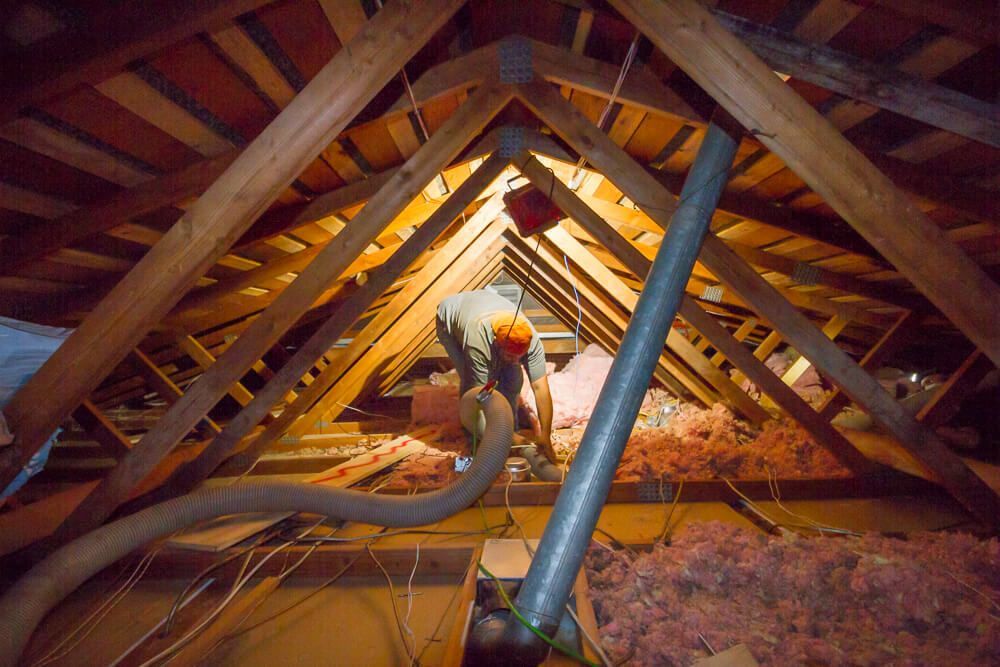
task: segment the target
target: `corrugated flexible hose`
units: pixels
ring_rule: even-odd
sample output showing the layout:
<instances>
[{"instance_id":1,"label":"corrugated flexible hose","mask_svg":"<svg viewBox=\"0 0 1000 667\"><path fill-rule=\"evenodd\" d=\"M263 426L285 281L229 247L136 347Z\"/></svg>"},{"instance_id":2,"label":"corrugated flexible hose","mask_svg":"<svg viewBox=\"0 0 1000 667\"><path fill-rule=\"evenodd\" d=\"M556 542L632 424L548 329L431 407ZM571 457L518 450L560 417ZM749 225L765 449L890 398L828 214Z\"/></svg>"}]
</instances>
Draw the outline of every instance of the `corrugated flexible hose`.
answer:
<instances>
[{"instance_id":1,"label":"corrugated flexible hose","mask_svg":"<svg viewBox=\"0 0 1000 667\"><path fill-rule=\"evenodd\" d=\"M145 544L203 520L234 513L295 511L324 515L331 518L392 527L409 527L437 522L467 508L487 490L503 469L510 450L513 428L511 407L503 396L494 391L482 406L486 422L486 430L472 465L456 482L446 488L414 496L375 495L357 491L298 483L250 482L199 491L161 503L99 528L60 548L25 574L0 597L0 666L14 666L35 628L49 611L93 575ZM460 404L463 423L477 416L477 387L464 394Z\"/></svg>"}]
</instances>

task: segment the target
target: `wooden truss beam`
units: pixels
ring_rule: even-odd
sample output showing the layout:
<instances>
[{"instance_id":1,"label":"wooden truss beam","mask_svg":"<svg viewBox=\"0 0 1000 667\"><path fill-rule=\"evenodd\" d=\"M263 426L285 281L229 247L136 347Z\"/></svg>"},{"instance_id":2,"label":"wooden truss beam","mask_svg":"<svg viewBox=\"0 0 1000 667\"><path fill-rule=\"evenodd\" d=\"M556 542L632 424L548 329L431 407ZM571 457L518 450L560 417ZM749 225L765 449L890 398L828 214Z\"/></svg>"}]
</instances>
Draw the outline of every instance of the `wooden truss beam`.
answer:
<instances>
[{"instance_id":1,"label":"wooden truss beam","mask_svg":"<svg viewBox=\"0 0 1000 667\"><path fill-rule=\"evenodd\" d=\"M666 346L699 376L716 390L722 399L732 410L758 426L771 418L770 414L736 385L728 376L709 361L683 334L673 328L667 333ZM558 228L546 232L546 236L566 256L570 258L589 275L593 285L611 296L622 304L631 317L639 297L584 247L564 230Z\"/></svg>"},{"instance_id":2,"label":"wooden truss beam","mask_svg":"<svg viewBox=\"0 0 1000 667\"><path fill-rule=\"evenodd\" d=\"M741 42L720 26L710 13L693 0L659 3L648 0L612 0L613 6L648 35L653 42L793 170L902 273L995 363L1000 363L1000 331L994 319L1000 310L1000 288L909 199L904 195L828 122L783 82ZM927 248L935 249L935 271L927 271Z\"/></svg>"},{"instance_id":3,"label":"wooden truss beam","mask_svg":"<svg viewBox=\"0 0 1000 667\"><path fill-rule=\"evenodd\" d=\"M786 371L781 377L782 381L789 386L793 386L798 379L812 366L811 362L804 356L800 356ZM837 335L845 328L848 323L846 319L839 316L835 316L821 329L822 333L830 339L835 340Z\"/></svg>"},{"instance_id":4,"label":"wooden truss beam","mask_svg":"<svg viewBox=\"0 0 1000 667\"><path fill-rule=\"evenodd\" d=\"M703 255L712 256L713 270L718 270L721 279L752 303L760 315L772 323L802 355L807 357L832 381L897 439L907 452L939 476L942 485L979 519L989 525L996 525L1000 520L1000 503L996 494L973 472L929 429L921 425L866 372L813 325L720 241L709 237L703 247Z\"/></svg>"},{"instance_id":5,"label":"wooden truss beam","mask_svg":"<svg viewBox=\"0 0 1000 667\"><path fill-rule=\"evenodd\" d=\"M409 304L403 316L388 327L369 350L365 351L357 363L345 372L333 387L307 415L293 426L291 435L295 437L315 428L316 421L333 421L353 403L360 403L374 393L387 391L436 338L435 313L440 301L447 296L462 291L480 289L491 281L498 273L504 241L498 234L478 255L462 255L452 268L442 273L429 289L415 301ZM503 225L498 225L495 230L499 232Z\"/></svg>"},{"instance_id":6,"label":"wooden truss beam","mask_svg":"<svg viewBox=\"0 0 1000 667\"><path fill-rule=\"evenodd\" d=\"M665 343L669 349L719 392L729 406L758 426L769 419L770 415L744 392L737 387L728 376L717 368L678 331L670 329ZM564 229L555 228L546 232L545 236L559 252L573 261L591 280L593 284L623 306L630 317L638 299L637 295ZM545 181L533 181L537 187L544 187ZM541 174L531 173L537 179Z\"/></svg>"},{"instance_id":7,"label":"wooden truss beam","mask_svg":"<svg viewBox=\"0 0 1000 667\"><path fill-rule=\"evenodd\" d=\"M721 26L736 36L773 69L844 95L994 147L1000 147L1000 115L995 104L990 104L890 67L872 63L820 44L803 42L789 34L716 10L714 16Z\"/></svg>"},{"instance_id":8,"label":"wooden truss beam","mask_svg":"<svg viewBox=\"0 0 1000 667\"><path fill-rule=\"evenodd\" d=\"M266 386L259 390L254 402L233 419L197 459L177 471L156 495L155 500L189 491L212 473L287 392L316 365L353 324L399 277L485 186L497 177L506 166L507 160L492 156L464 183L449 198L383 265L374 270L366 283L356 292L288 359ZM292 401L243 455L255 458L286 431L289 425L320 397L330 385L323 385L336 370L325 364L319 375L310 381L305 390ZM468 234L489 211L472 216ZM341 351L335 363L341 363L347 351ZM445 251L440 261L445 262L449 254ZM448 243L461 244L461 240L453 240Z\"/></svg>"},{"instance_id":9,"label":"wooden truss beam","mask_svg":"<svg viewBox=\"0 0 1000 667\"><path fill-rule=\"evenodd\" d=\"M823 419L788 386L689 297L684 296L678 312L717 349L790 415L812 434L815 439L855 472L870 470L870 464L827 420ZM553 199L558 205L641 280L645 279L652 262L613 229L561 182L556 182L552 189ZM521 155L514 163L527 175L544 178L547 171L534 157Z\"/></svg>"},{"instance_id":10,"label":"wooden truss beam","mask_svg":"<svg viewBox=\"0 0 1000 667\"><path fill-rule=\"evenodd\" d=\"M728 286L738 292L801 353L811 359L818 368L885 427L919 461L941 476L942 485L980 519L990 525L1000 523L1000 498L984 483L928 429L921 426L844 352L818 330L773 287L714 235L709 234L705 239L699 259ZM615 175L615 184L665 230L676 204L669 192L665 191L653 178L555 91L546 85L520 84L518 98L544 120L601 172Z\"/></svg>"},{"instance_id":11,"label":"wooden truss beam","mask_svg":"<svg viewBox=\"0 0 1000 667\"><path fill-rule=\"evenodd\" d=\"M230 19L265 4L267 0L151 0L147 2L128 3L91 16L78 28L60 32L33 44L22 58L6 62L5 75L0 82L0 124L11 120L23 107L40 104L83 83L96 83L116 74L129 63L176 42L225 24Z\"/></svg>"},{"instance_id":12,"label":"wooden truss beam","mask_svg":"<svg viewBox=\"0 0 1000 667\"><path fill-rule=\"evenodd\" d=\"M918 314L908 311L903 313L894 325L871 348L862 358L859 362L860 367L867 370L874 370L881 366L884 361L911 340L916 328L919 318ZM850 402L847 396L838 388L834 388L833 392L817 410L828 421L832 419Z\"/></svg>"},{"instance_id":13,"label":"wooden truss beam","mask_svg":"<svg viewBox=\"0 0 1000 667\"><path fill-rule=\"evenodd\" d=\"M749 317L733 332L732 337L735 341L742 343L754 330L759 323L756 317ZM724 353L717 349L709 361L717 366L721 366L727 357Z\"/></svg>"},{"instance_id":14,"label":"wooden truss beam","mask_svg":"<svg viewBox=\"0 0 1000 667\"><path fill-rule=\"evenodd\" d=\"M0 458L0 487L12 479L57 426L164 315L308 164L328 144L462 3L458 0L431 0L422 3L393 5L380 12L354 40L338 52L284 111L277 117L99 305L3 410L18 439ZM128 465L116 466L117 475L127 476Z\"/></svg>"},{"instance_id":15,"label":"wooden truss beam","mask_svg":"<svg viewBox=\"0 0 1000 667\"><path fill-rule=\"evenodd\" d=\"M138 347L129 353L133 361L133 365L148 387L170 406L174 405L183 397L184 393L170 377L165 373L145 354ZM200 423L199 429L207 435L215 435L222 430L210 417L206 416Z\"/></svg>"},{"instance_id":16,"label":"wooden truss beam","mask_svg":"<svg viewBox=\"0 0 1000 667\"><path fill-rule=\"evenodd\" d=\"M932 306L919 295L912 295L874 283L843 274L813 264L808 266L816 284L855 294L907 309L933 310ZM579 193L581 199L614 226L625 225L657 236L661 230L642 213L608 201L594 195ZM779 255L748 245L726 239L727 244L752 264L789 277L796 276L802 263L790 258ZM714 218L731 220L731 214L717 209ZM655 252L654 246L647 244L650 252ZM675 192L681 192L678 186Z\"/></svg>"},{"instance_id":17,"label":"wooden truss beam","mask_svg":"<svg viewBox=\"0 0 1000 667\"><path fill-rule=\"evenodd\" d=\"M393 177L353 220L354 224L336 237L287 289L269 306L199 380L185 396L141 441L141 457L131 457L130 466L120 465L110 471L101 484L63 525L55 539L66 539L97 525L112 512L141 478L176 445L187 429L216 403L225 391L291 327L342 272L423 189L457 154L509 101L513 91L486 84L476 91L467 101Z\"/></svg>"},{"instance_id":18,"label":"wooden truss beam","mask_svg":"<svg viewBox=\"0 0 1000 667\"><path fill-rule=\"evenodd\" d=\"M930 199L984 222L996 222L1000 205L989 192L937 174L929 179L914 165L865 149L865 153L890 178L914 197ZM750 219L881 261L876 251L849 228L839 229L827 218L772 205L747 196L725 193L720 201L719 210ZM539 78L607 98L614 87L619 67L556 47L529 40ZM672 90L643 69L632 67L617 98L622 104L662 116L679 119L691 126L704 128L705 120L685 103L678 103ZM452 66L446 63L440 66L449 70L448 76L439 75L436 68L429 69L414 85L423 91L418 97L419 103L445 95L453 94L456 87L472 87L481 79L480 69ZM679 192L682 177L662 171L655 173L675 194ZM401 99L394 108L398 113L409 108L409 101ZM760 147L757 138L747 138L747 142ZM497 45L490 45L480 50L494 52ZM480 55L482 62L493 62Z\"/></svg>"},{"instance_id":19,"label":"wooden truss beam","mask_svg":"<svg viewBox=\"0 0 1000 667\"><path fill-rule=\"evenodd\" d=\"M945 424L956 414L965 398L972 394L977 385L994 366L979 350L974 350L937 390L930 402L922 407L916 418L929 428L935 428Z\"/></svg>"},{"instance_id":20,"label":"wooden truss beam","mask_svg":"<svg viewBox=\"0 0 1000 667\"><path fill-rule=\"evenodd\" d=\"M448 295L444 285L455 286L451 279L442 282L442 276L453 273L460 277L463 284L475 276L475 267L467 262L475 254L492 253L502 231L502 224L493 222L502 207L499 196L485 207L479 211L428 263L365 327L305 392L302 399L279 417L280 424L266 430L251 447L260 452L287 431L294 437L300 437L313 429L317 421L334 419L341 411L337 403L349 403L341 399L356 397L347 395L348 387L340 384L349 374L362 367L373 373L381 364L377 356L367 356L371 350L385 350L395 345L388 331L399 322L420 328L433 321L437 302ZM419 317L405 314L413 303L428 296L433 303L429 316ZM367 372L353 377L353 381L363 383L367 381ZM362 366L361 357L366 357L369 361Z\"/></svg>"},{"instance_id":21,"label":"wooden truss beam","mask_svg":"<svg viewBox=\"0 0 1000 667\"><path fill-rule=\"evenodd\" d=\"M871 312L853 303L837 301L804 291L780 287L779 291L797 306L805 310L846 317L866 326L884 328L891 326L892 321L891 317ZM582 199L616 229L630 225L648 225L657 230L663 231L651 221L641 221L634 215L626 217L620 214L624 207L606 202L596 197L583 195ZM718 281L700 263L696 265L686 289L689 294L700 296L706 287L713 285ZM647 258L655 257L656 247L637 241L631 241ZM724 292L721 297L723 303L740 307L746 307L744 303L732 294ZM768 263L788 269L787 264L779 260L775 254L775 260ZM627 222L622 222L623 216Z\"/></svg>"},{"instance_id":22,"label":"wooden truss beam","mask_svg":"<svg viewBox=\"0 0 1000 667\"><path fill-rule=\"evenodd\" d=\"M570 281L561 262L545 246L539 246L537 256L526 242L511 231L508 235L507 258L515 276L528 291L542 295L542 301L554 314L559 312L564 323L573 323L577 314L575 300L572 290L575 285L584 305L582 325L600 340L610 354L614 355L627 327L629 314L611 298L600 291L581 273L573 275L574 281ZM662 349L653 375L678 396L689 394L707 407L720 400L718 394L693 373L669 349Z\"/></svg>"},{"instance_id":23,"label":"wooden truss beam","mask_svg":"<svg viewBox=\"0 0 1000 667\"><path fill-rule=\"evenodd\" d=\"M73 412L73 418L100 446L104 453L117 461L123 457L131 448L131 442L100 409L87 399Z\"/></svg>"},{"instance_id":24,"label":"wooden truss beam","mask_svg":"<svg viewBox=\"0 0 1000 667\"><path fill-rule=\"evenodd\" d=\"M237 149L214 158L200 162L186 168L111 195L102 202L70 212L43 225L5 239L0 250L0 275L12 275L37 260L101 232L109 230L133 218L162 208L200 194L226 170L239 154Z\"/></svg>"}]
</instances>

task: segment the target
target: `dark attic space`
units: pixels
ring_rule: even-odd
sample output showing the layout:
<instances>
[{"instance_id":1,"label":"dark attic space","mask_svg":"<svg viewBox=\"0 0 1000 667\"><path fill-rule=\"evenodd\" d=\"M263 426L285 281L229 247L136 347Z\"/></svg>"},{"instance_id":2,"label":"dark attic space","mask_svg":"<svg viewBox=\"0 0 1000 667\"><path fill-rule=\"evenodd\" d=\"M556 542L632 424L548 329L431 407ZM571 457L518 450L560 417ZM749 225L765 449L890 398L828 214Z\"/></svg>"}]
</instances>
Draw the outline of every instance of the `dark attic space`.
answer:
<instances>
[{"instance_id":1,"label":"dark attic space","mask_svg":"<svg viewBox=\"0 0 1000 667\"><path fill-rule=\"evenodd\" d=\"M0 667L255 665L858 667L1000 665L1000 6L984 0L9 0L0 14Z\"/></svg>"}]
</instances>

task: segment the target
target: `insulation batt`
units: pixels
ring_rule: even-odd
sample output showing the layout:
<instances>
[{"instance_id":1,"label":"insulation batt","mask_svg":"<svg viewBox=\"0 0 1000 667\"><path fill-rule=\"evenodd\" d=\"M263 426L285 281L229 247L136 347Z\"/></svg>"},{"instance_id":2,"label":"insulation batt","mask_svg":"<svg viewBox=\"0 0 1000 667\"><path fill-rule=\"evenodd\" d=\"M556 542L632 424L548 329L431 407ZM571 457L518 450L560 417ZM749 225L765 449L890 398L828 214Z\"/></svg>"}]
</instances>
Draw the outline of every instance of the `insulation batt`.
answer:
<instances>
[{"instance_id":1,"label":"insulation batt","mask_svg":"<svg viewBox=\"0 0 1000 667\"><path fill-rule=\"evenodd\" d=\"M996 540L982 541L964 534L932 533L913 534L905 541L872 534L858 538L822 538L770 537L726 523L692 524L668 546L659 545L637 557L593 547L587 554L586 565L602 642L613 662L634 665L688 665L708 655L697 633L719 652L737 643L745 643L761 665L899 666L1000 664L1000 543Z\"/></svg>"},{"instance_id":2,"label":"insulation batt","mask_svg":"<svg viewBox=\"0 0 1000 667\"><path fill-rule=\"evenodd\" d=\"M554 364L547 364L548 379L553 402L553 428L569 428L586 423L593 411L598 397L612 365L614 358L597 345L591 343L579 354L573 357L562 370L554 373ZM526 377L521 396L532 412L536 412L534 397Z\"/></svg>"}]
</instances>

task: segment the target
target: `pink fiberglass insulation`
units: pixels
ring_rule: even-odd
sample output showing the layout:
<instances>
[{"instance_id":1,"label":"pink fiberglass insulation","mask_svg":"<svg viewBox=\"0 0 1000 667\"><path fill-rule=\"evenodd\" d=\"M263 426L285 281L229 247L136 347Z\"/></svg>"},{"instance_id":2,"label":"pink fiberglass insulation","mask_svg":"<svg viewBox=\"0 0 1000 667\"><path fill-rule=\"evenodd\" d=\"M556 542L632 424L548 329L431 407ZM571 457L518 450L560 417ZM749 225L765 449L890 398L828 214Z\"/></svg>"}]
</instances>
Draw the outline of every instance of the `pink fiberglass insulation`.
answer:
<instances>
[{"instance_id":1,"label":"pink fiberglass insulation","mask_svg":"<svg viewBox=\"0 0 1000 667\"><path fill-rule=\"evenodd\" d=\"M723 477L746 479L764 479L776 475L780 478L844 476L851 474L828 451L817 444L806 431L790 420L769 421L760 432L736 417L723 405L715 404L710 411L689 405L681 406L665 426L635 431L629 439L615 478L625 481L669 479L709 479Z\"/></svg>"},{"instance_id":2,"label":"pink fiberglass insulation","mask_svg":"<svg viewBox=\"0 0 1000 667\"><path fill-rule=\"evenodd\" d=\"M567 428L586 423L589 419L614 359L596 344L590 344L579 354L573 357L561 371L554 372L554 364L547 364L549 384L553 402L553 428ZM534 397L526 378L522 393L522 397L531 410L535 411Z\"/></svg>"},{"instance_id":3,"label":"pink fiberglass insulation","mask_svg":"<svg viewBox=\"0 0 1000 667\"><path fill-rule=\"evenodd\" d=\"M432 374L431 384L415 386L411 406L411 422L415 425L460 425L458 408L459 402L459 388L456 375L456 383L445 382L435 383L435 376L444 374Z\"/></svg>"},{"instance_id":4,"label":"pink fiberglass insulation","mask_svg":"<svg viewBox=\"0 0 1000 667\"><path fill-rule=\"evenodd\" d=\"M585 563L603 644L613 662L634 665L688 665L709 655L698 633L718 652L743 642L761 665L898 666L1000 664L1000 541L985 541L963 534L935 533L912 534L905 540L877 536L822 538L770 537L731 525L715 522L691 525L669 545L636 556L592 547Z\"/></svg>"},{"instance_id":5,"label":"pink fiberglass insulation","mask_svg":"<svg viewBox=\"0 0 1000 667\"><path fill-rule=\"evenodd\" d=\"M809 366L792 385L792 389L804 400L811 405L817 407L823 403L829 392L823 385L823 381L815 367ZM781 378L794 362L787 351L783 352L772 353L764 363L767 367ZM760 397L760 389L748 379L744 379L740 387L756 398Z\"/></svg>"}]
</instances>

